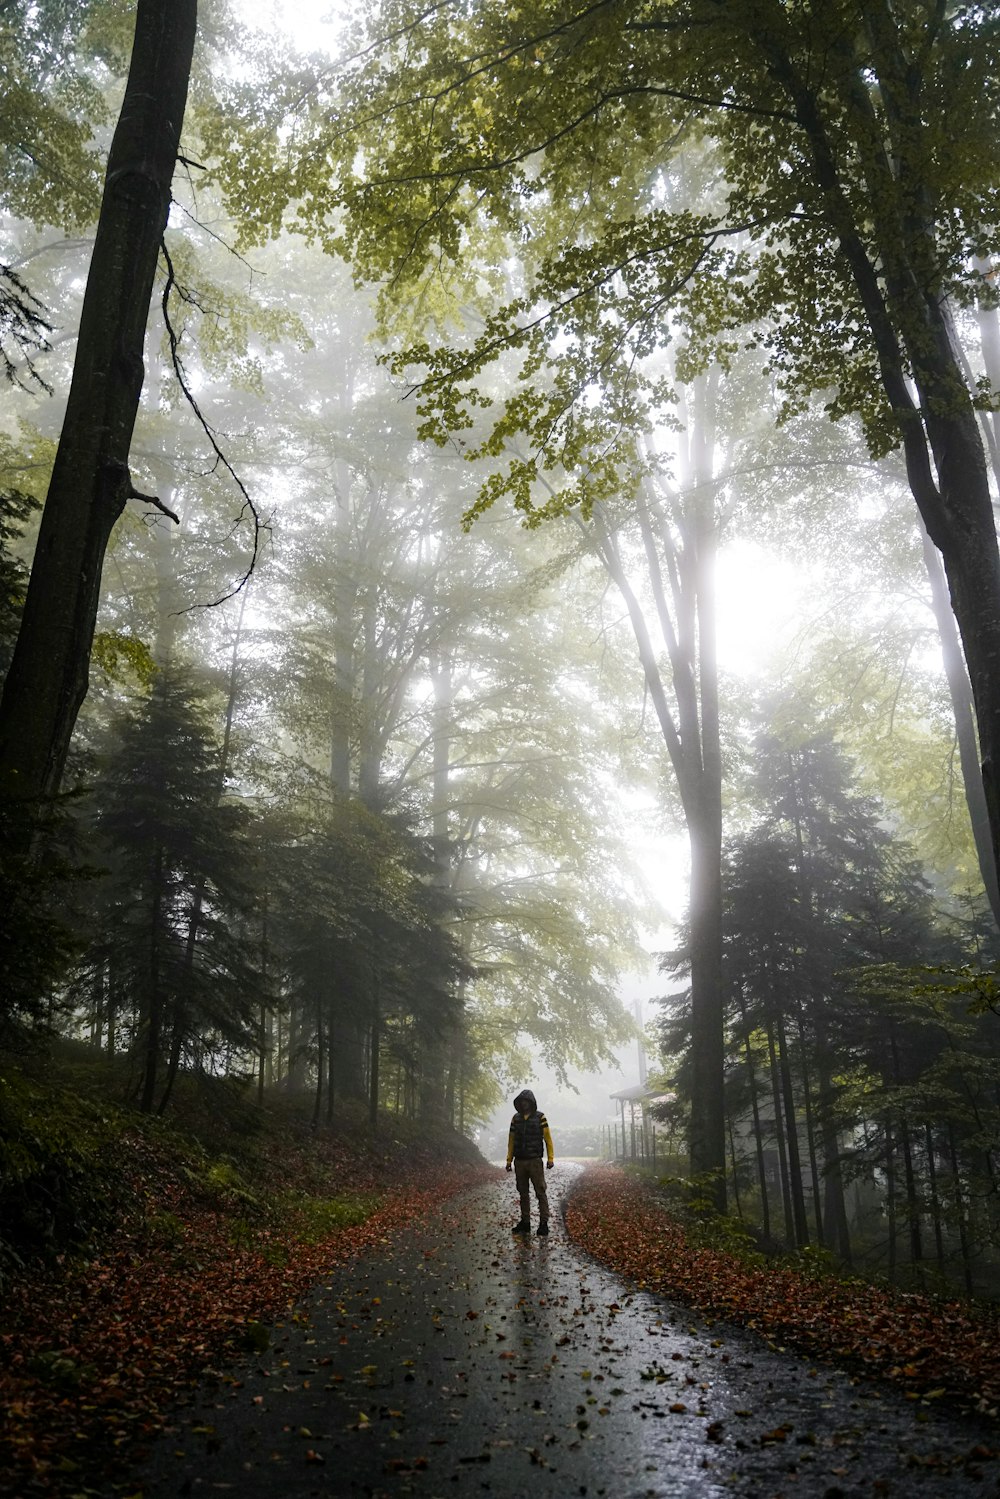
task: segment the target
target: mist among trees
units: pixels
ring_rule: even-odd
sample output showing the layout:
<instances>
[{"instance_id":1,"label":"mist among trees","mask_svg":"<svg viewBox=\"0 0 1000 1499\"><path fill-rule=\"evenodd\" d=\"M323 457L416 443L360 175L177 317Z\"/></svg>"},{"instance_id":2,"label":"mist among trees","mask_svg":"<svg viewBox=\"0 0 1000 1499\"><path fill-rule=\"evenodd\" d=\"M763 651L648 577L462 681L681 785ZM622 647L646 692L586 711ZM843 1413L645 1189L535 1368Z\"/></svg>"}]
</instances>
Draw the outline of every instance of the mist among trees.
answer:
<instances>
[{"instance_id":1,"label":"mist among trees","mask_svg":"<svg viewBox=\"0 0 1000 1499\"><path fill-rule=\"evenodd\" d=\"M669 1169L761 1238L910 1283L994 1294L998 1288L1000 569L993 514L1000 474L997 152L1000 37L989 9L967 4L625 4L435 7L385 0L315 30L241 0L16 0L0 21L5 78L0 273L0 804L4 1047L25 1054L71 1039L110 1059L116 1087L144 1113L169 1113L179 1087L215 1077L255 1098L294 1096L321 1130L347 1109L377 1132L392 1115L473 1134L537 1060L563 1074L612 1063L636 1032L620 998L623 978L654 952L662 975L648 1045Z\"/></svg>"}]
</instances>

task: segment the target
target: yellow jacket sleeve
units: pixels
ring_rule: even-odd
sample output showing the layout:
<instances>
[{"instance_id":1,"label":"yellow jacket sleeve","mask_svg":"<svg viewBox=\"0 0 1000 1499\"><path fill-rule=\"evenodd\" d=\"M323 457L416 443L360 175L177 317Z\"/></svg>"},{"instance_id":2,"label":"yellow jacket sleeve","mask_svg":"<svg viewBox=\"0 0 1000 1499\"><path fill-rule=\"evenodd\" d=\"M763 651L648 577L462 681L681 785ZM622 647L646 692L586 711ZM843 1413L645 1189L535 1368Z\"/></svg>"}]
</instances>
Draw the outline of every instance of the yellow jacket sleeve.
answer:
<instances>
[{"instance_id":1,"label":"yellow jacket sleeve","mask_svg":"<svg viewBox=\"0 0 1000 1499\"><path fill-rule=\"evenodd\" d=\"M514 1135L513 1130L510 1130L508 1135L507 1154L507 1165L511 1164L513 1158L514 1146Z\"/></svg>"},{"instance_id":2,"label":"yellow jacket sleeve","mask_svg":"<svg viewBox=\"0 0 1000 1499\"><path fill-rule=\"evenodd\" d=\"M554 1148L551 1133L547 1121L543 1127L543 1139L546 1147L548 1160L550 1162L554 1162Z\"/></svg>"}]
</instances>

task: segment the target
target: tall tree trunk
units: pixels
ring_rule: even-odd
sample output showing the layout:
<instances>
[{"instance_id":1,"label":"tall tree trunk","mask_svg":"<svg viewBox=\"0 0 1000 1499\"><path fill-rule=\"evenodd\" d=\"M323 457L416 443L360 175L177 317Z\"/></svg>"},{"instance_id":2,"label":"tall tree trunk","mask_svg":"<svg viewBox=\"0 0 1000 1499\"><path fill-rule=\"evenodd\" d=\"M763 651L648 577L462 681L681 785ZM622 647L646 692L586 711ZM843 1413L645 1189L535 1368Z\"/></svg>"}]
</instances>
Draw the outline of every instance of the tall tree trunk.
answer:
<instances>
[{"instance_id":1,"label":"tall tree trunk","mask_svg":"<svg viewBox=\"0 0 1000 1499\"><path fill-rule=\"evenodd\" d=\"M170 1050L164 1086L157 1112L160 1117L165 1113L174 1087L179 1068L185 1032L183 1010L178 1005L175 1010Z\"/></svg>"},{"instance_id":2,"label":"tall tree trunk","mask_svg":"<svg viewBox=\"0 0 1000 1499\"><path fill-rule=\"evenodd\" d=\"M269 912L267 880L265 872L261 892L261 917L260 976L262 995L259 1011L258 1054L258 1104L263 1105L266 1083L266 1069L272 1056L273 1024L273 1011L268 999L269 963L270 957L268 920ZM273 1083L273 1062L271 1068Z\"/></svg>"},{"instance_id":3,"label":"tall tree trunk","mask_svg":"<svg viewBox=\"0 0 1000 1499\"><path fill-rule=\"evenodd\" d=\"M282 1015L280 1009L276 1008L274 1014L274 1043L272 1073L272 1081L279 1086L285 1075L284 1055L285 1051L285 1029L282 1023Z\"/></svg>"},{"instance_id":4,"label":"tall tree trunk","mask_svg":"<svg viewBox=\"0 0 1000 1499\"><path fill-rule=\"evenodd\" d=\"M828 1243L849 1266L853 1258L844 1184L841 1149L836 1120L837 1094L833 1076L833 1064L824 1024L818 1011L814 1022L818 1095L817 1105L823 1149L824 1219Z\"/></svg>"},{"instance_id":5,"label":"tall tree trunk","mask_svg":"<svg viewBox=\"0 0 1000 1499\"><path fill-rule=\"evenodd\" d=\"M334 1000L331 995L328 1003L327 1018L327 1089L326 1122L329 1127L334 1123L335 1103L337 1093L335 1075L335 1058L338 1047L338 1031L337 1031Z\"/></svg>"},{"instance_id":6,"label":"tall tree trunk","mask_svg":"<svg viewBox=\"0 0 1000 1499\"><path fill-rule=\"evenodd\" d=\"M92 1001L91 1044L99 1051L102 1046L105 1016L107 1011L109 986L108 977L108 964L106 959L101 959L95 966Z\"/></svg>"},{"instance_id":7,"label":"tall tree trunk","mask_svg":"<svg viewBox=\"0 0 1000 1499\"><path fill-rule=\"evenodd\" d=\"M194 1014L195 964L207 884L206 878L200 877L193 893L180 980L180 992L174 1008L172 1043L165 1086L158 1109L160 1115L165 1113L177 1076L185 1033ZM162 668L169 664L174 642L174 600L177 590L170 533L161 540L158 569L159 617L156 658ZM241 591L231 654L223 735L218 772L218 798L222 799L228 775L239 680L239 658L243 624L250 588L249 581Z\"/></svg>"},{"instance_id":8,"label":"tall tree trunk","mask_svg":"<svg viewBox=\"0 0 1000 1499\"><path fill-rule=\"evenodd\" d=\"M887 1117L884 1124L884 1155L886 1178L886 1211L888 1231L887 1270L889 1281L894 1283L896 1279L897 1263L897 1202L896 1179L895 1144L892 1121Z\"/></svg>"},{"instance_id":9,"label":"tall tree trunk","mask_svg":"<svg viewBox=\"0 0 1000 1499\"><path fill-rule=\"evenodd\" d=\"M351 967L347 954L340 968L340 986L336 994L331 996L329 1015L330 1069L331 1088L335 1083L340 1097L363 1101L367 1098L365 1079L367 1059L367 1027L357 1017L365 996L359 992L360 978L356 965ZM349 974L348 987L344 988L344 977Z\"/></svg>"},{"instance_id":10,"label":"tall tree trunk","mask_svg":"<svg viewBox=\"0 0 1000 1499\"><path fill-rule=\"evenodd\" d=\"M445 887L449 884L450 854L449 824L451 735L453 731L454 696L452 662L448 654L434 651L428 656L428 669L434 697L432 713L432 767L431 830L437 881Z\"/></svg>"},{"instance_id":11,"label":"tall tree trunk","mask_svg":"<svg viewBox=\"0 0 1000 1499\"><path fill-rule=\"evenodd\" d=\"M295 1092L304 1092L307 1084L307 1061L309 1021L302 1004L294 1001L290 1002L287 1033L287 1066L286 1075L288 1090Z\"/></svg>"},{"instance_id":12,"label":"tall tree trunk","mask_svg":"<svg viewBox=\"0 0 1000 1499\"><path fill-rule=\"evenodd\" d=\"M727 1124L733 1186L733 1194L737 1218L743 1223L743 1212L739 1188L738 1171L738 1162L731 1116L727 1116ZM644 1146L644 1157L648 1154Z\"/></svg>"},{"instance_id":13,"label":"tall tree trunk","mask_svg":"<svg viewBox=\"0 0 1000 1499\"><path fill-rule=\"evenodd\" d=\"M941 310L928 309L928 323L936 344L933 360L915 372L937 479L934 485L926 461L913 464L907 454L912 489L930 538L940 550L966 659L976 713L981 760L981 772L991 836L994 870L1000 869L1000 559L984 452L975 414L966 394L963 409L954 410L956 386L962 381ZM938 412L950 400L954 413Z\"/></svg>"},{"instance_id":14,"label":"tall tree trunk","mask_svg":"<svg viewBox=\"0 0 1000 1499\"><path fill-rule=\"evenodd\" d=\"M161 951L164 893L163 889L164 863L162 848L157 847L152 874L149 957L147 974L148 992L144 1046L144 1065L139 1104L141 1112L152 1113L155 1098L161 1039L163 1002L161 991Z\"/></svg>"},{"instance_id":15,"label":"tall tree trunk","mask_svg":"<svg viewBox=\"0 0 1000 1499\"><path fill-rule=\"evenodd\" d=\"M793 1212L794 1231L796 1248L809 1244L809 1233L805 1207L801 1162L793 1084L786 1030L783 1019L779 1014L776 1022L782 1099L784 1107L789 1169L789 1181Z\"/></svg>"},{"instance_id":16,"label":"tall tree trunk","mask_svg":"<svg viewBox=\"0 0 1000 1499\"><path fill-rule=\"evenodd\" d=\"M947 303L941 285L934 209L928 193L901 192L897 173L907 170L907 155L926 133L924 121L899 117L894 100L881 89L881 117L860 55L848 71L840 104L847 116L846 133L858 149L850 164L850 187L844 182L840 144L831 135L814 80L803 74L789 49L785 30L772 26L773 16L755 7L749 21L749 37L760 46L774 80L786 94L810 148L813 177L868 324L882 388L899 431L910 489L930 538L941 554L972 687L994 864L1000 869L1000 559L983 441L956 347ZM853 202L859 171L864 187L866 226L862 232ZM900 51L893 21L881 41Z\"/></svg>"},{"instance_id":17,"label":"tall tree trunk","mask_svg":"<svg viewBox=\"0 0 1000 1499\"><path fill-rule=\"evenodd\" d=\"M795 1242L794 1225L785 1130L782 1115L780 1075L774 1032L774 1021L769 1015L766 1020L766 1031L768 1046L773 1111L783 1210L785 1242L790 1245Z\"/></svg>"},{"instance_id":18,"label":"tall tree trunk","mask_svg":"<svg viewBox=\"0 0 1000 1499\"><path fill-rule=\"evenodd\" d=\"M690 909L692 1037L691 1060L692 1091L689 1145L692 1175L716 1174L712 1197L719 1211L725 1210L725 1120L723 1083L724 1069L724 1025L721 933L722 919L721 852L721 800L717 803L712 795L707 806L688 819L691 855Z\"/></svg>"},{"instance_id":19,"label":"tall tree trunk","mask_svg":"<svg viewBox=\"0 0 1000 1499\"><path fill-rule=\"evenodd\" d=\"M984 367L994 399L1000 394L1000 318L991 293L992 284L996 276L996 267L981 258L974 261L982 279L981 290L977 298L976 308ZM1000 413L996 409L978 413L996 484L1000 487Z\"/></svg>"},{"instance_id":20,"label":"tall tree trunk","mask_svg":"<svg viewBox=\"0 0 1000 1499\"><path fill-rule=\"evenodd\" d=\"M162 1116L167 1107L174 1085L179 1067L183 1044L188 1027L192 1006L194 983L195 955L203 905L205 883L201 879L193 896L189 914L184 956L180 978L180 992L175 998L173 1009L171 1047L164 1090L157 1112Z\"/></svg>"},{"instance_id":21,"label":"tall tree trunk","mask_svg":"<svg viewBox=\"0 0 1000 1499\"><path fill-rule=\"evenodd\" d=\"M454 730L454 699L453 660L448 652L431 651L427 659L433 694L431 725L432 744L431 831L434 866L434 882L441 891L453 891L460 872L452 869L451 858L452 849L449 810L451 803L451 741ZM432 1109L433 1116L454 1124L456 1065L464 1044L464 1006L460 987L453 1012L444 1020L437 1038L427 1040L423 1061L423 1112Z\"/></svg>"},{"instance_id":22,"label":"tall tree trunk","mask_svg":"<svg viewBox=\"0 0 1000 1499\"><path fill-rule=\"evenodd\" d=\"M106 1050L108 1056L115 1056L117 1047L118 993L118 982L115 971L113 960L109 960L108 970L106 1024Z\"/></svg>"},{"instance_id":23,"label":"tall tree trunk","mask_svg":"<svg viewBox=\"0 0 1000 1499\"><path fill-rule=\"evenodd\" d=\"M938 1272L943 1283L945 1273L945 1257L942 1227L941 1205L938 1187L936 1162L932 1127L928 1122L924 1127L924 1144L928 1175L928 1189L935 1244L935 1259Z\"/></svg>"},{"instance_id":24,"label":"tall tree trunk","mask_svg":"<svg viewBox=\"0 0 1000 1499\"><path fill-rule=\"evenodd\" d=\"M258 1107L263 1106L265 1094L265 1076L268 1054L268 1026L269 1012L266 1003L262 1002L258 1008L257 1031L257 1099Z\"/></svg>"},{"instance_id":25,"label":"tall tree trunk","mask_svg":"<svg viewBox=\"0 0 1000 1499\"><path fill-rule=\"evenodd\" d=\"M800 1068L802 1076L803 1101L812 1191L817 1244L821 1247L825 1245L821 1188L816 1141L816 1132L809 1071L807 1064L807 1053L804 1023L801 1005L797 1005L797 1025L800 1053Z\"/></svg>"},{"instance_id":26,"label":"tall tree trunk","mask_svg":"<svg viewBox=\"0 0 1000 1499\"><path fill-rule=\"evenodd\" d=\"M902 1115L900 1121L900 1142L904 1168L904 1182L906 1194L910 1255L911 1263L921 1267L923 1260L923 1251L920 1216L920 1203L917 1189L909 1127L906 1116Z\"/></svg>"},{"instance_id":27,"label":"tall tree trunk","mask_svg":"<svg viewBox=\"0 0 1000 1499\"><path fill-rule=\"evenodd\" d=\"M972 1269L971 1247L969 1241L966 1211L954 1126L950 1121L948 1127L949 1154L952 1174L955 1218L957 1222L966 1294L971 1297L974 1292Z\"/></svg>"},{"instance_id":28,"label":"tall tree trunk","mask_svg":"<svg viewBox=\"0 0 1000 1499\"><path fill-rule=\"evenodd\" d=\"M833 1061L828 1043L825 1019L825 996L821 993L811 992L811 1016L814 1036L817 1082L817 1102L823 1146L825 1197L821 1213L817 1194L817 1229L820 1242L834 1241L839 1255L847 1265L851 1263L852 1253L846 1207L839 1144L834 1116L835 1092L832 1076ZM806 844L794 758L789 752L788 763L792 799L792 822L797 854L799 899L803 911L812 918L816 916L816 898L811 877L811 856ZM800 1035L804 1054L803 1019L800 1006ZM814 1168L814 1193L817 1188ZM815 1159L810 1142L811 1160Z\"/></svg>"},{"instance_id":29,"label":"tall tree trunk","mask_svg":"<svg viewBox=\"0 0 1000 1499\"><path fill-rule=\"evenodd\" d=\"M756 1076L750 1040L750 1030L743 998L741 993L740 998L741 1021L743 1026L745 1054L749 1080L756 1162L761 1198L762 1232L766 1241L771 1237L769 1196L767 1186L762 1130L757 1092Z\"/></svg>"},{"instance_id":30,"label":"tall tree trunk","mask_svg":"<svg viewBox=\"0 0 1000 1499\"><path fill-rule=\"evenodd\" d=\"M949 602L947 584L939 554L920 521L920 532L925 564L930 584L932 607L937 627L952 708L966 799L980 872L994 921L1000 928L1000 882L994 857L989 815L980 767L971 688L953 613Z\"/></svg>"},{"instance_id":31,"label":"tall tree trunk","mask_svg":"<svg viewBox=\"0 0 1000 1499\"><path fill-rule=\"evenodd\" d=\"M639 486L636 510L660 635L671 669L664 675L645 612L623 562L616 533L603 504L594 505L592 535L598 557L617 587L627 607L646 684L678 786L691 848L690 924L691 934L692 1093L689 1132L690 1169L693 1175L712 1175L714 1207L726 1211L726 1163L724 995L722 956L722 777L716 637L715 568L719 528L714 468L718 372L717 368L688 387L687 446L681 457L683 488L658 497L651 482Z\"/></svg>"},{"instance_id":32,"label":"tall tree trunk","mask_svg":"<svg viewBox=\"0 0 1000 1499\"><path fill-rule=\"evenodd\" d=\"M316 1079L312 1123L313 1129L317 1128L319 1124L324 1085L324 1073L325 1061L324 1040L323 1007L322 1002L318 1000L316 1010Z\"/></svg>"},{"instance_id":33,"label":"tall tree trunk","mask_svg":"<svg viewBox=\"0 0 1000 1499\"><path fill-rule=\"evenodd\" d=\"M173 524L164 517L160 517L149 527L156 581L156 621L151 653L157 666L162 669L169 667L173 660L180 621L185 602L178 575L178 539ZM172 511L176 504L171 476L166 464L156 458L146 459L158 496Z\"/></svg>"},{"instance_id":34,"label":"tall tree trunk","mask_svg":"<svg viewBox=\"0 0 1000 1499\"><path fill-rule=\"evenodd\" d=\"M73 377L37 543L18 639L0 703L0 796L29 803L58 792L74 724L86 691L104 557L111 531L132 491L128 455L144 376L143 345L159 247L167 219L196 32L197 0L139 0L130 70L123 104L110 149L102 205L83 305Z\"/></svg>"},{"instance_id":35,"label":"tall tree trunk","mask_svg":"<svg viewBox=\"0 0 1000 1499\"><path fill-rule=\"evenodd\" d=\"M373 810L377 808L381 771L382 748L378 726L378 701L383 672L377 635L378 621L376 588L373 582L366 591L362 608L362 645L361 696L359 726L358 797L364 805Z\"/></svg>"},{"instance_id":36,"label":"tall tree trunk","mask_svg":"<svg viewBox=\"0 0 1000 1499\"><path fill-rule=\"evenodd\" d=\"M898 1138L903 1161L910 1257L911 1263L921 1265L923 1257L919 1206L908 1121L905 1112L900 1112ZM889 1039L893 1083L898 1090L903 1084L895 1027L890 1024Z\"/></svg>"},{"instance_id":37,"label":"tall tree trunk","mask_svg":"<svg viewBox=\"0 0 1000 1499\"><path fill-rule=\"evenodd\" d=\"M444 1118L446 1123L454 1128L456 1124L456 1100L460 1109L464 1051L464 1042L462 1022L448 1026L448 1049L444 1096Z\"/></svg>"},{"instance_id":38,"label":"tall tree trunk","mask_svg":"<svg viewBox=\"0 0 1000 1499\"><path fill-rule=\"evenodd\" d=\"M373 986L369 1049L369 1105L368 1112L369 1124L373 1131L377 1128L379 1100L381 1029L377 980Z\"/></svg>"},{"instance_id":39,"label":"tall tree trunk","mask_svg":"<svg viewBox=\"0 0 1000 1499\"><path fill-rule=\"evenodd\" d=\"M351 555L351 472L345 463L338 463L335 470L334 519L335 552L332 586L333 640L333 675L331 711L330 776L332 786L346 798L351 792L351 747L355 713L355 612L358 590L356 561Z\"/></svg>"},{"instance_id":40,"label":"tall tree trunk","mask_svg":"<svg viewBox=\"0 0 1000 1499\"><path fill-rule=\"evenodd\" d=\"M692 1068L693 1094L691 1142L692 1168L695 1172L717 1172L715 1206L725 1212L724 991L722 956L722 765L720 731L715 576L719 532L713 476L716 423L715 404L719 374L718 369L695 382L692 394L692 422L689 426L689 480L693 485L692 638L688 652L692 662L700 720L700 753L696 815L689 819L692 854L691 907L692 947ZM697 899L699 984L695 983L695 913Z\"/></svg>"}]
</instances>

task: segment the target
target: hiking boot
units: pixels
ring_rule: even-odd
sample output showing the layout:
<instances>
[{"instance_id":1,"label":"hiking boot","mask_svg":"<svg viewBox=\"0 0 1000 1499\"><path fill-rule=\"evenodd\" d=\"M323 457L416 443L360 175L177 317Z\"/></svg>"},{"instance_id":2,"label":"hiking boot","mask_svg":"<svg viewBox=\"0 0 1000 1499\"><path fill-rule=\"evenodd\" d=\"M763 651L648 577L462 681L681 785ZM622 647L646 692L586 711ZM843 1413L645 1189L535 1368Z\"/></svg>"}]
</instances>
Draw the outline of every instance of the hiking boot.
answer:
<instances>
[{"instance_id":1,"label":"hiking boot","mask_svg":"<svg viewBox=\"0 0 1000 1499\"><path fill-rule=\"evenodd\" d=\"M530 1224L523 1221L516 1224L512 1229L513 1234L525 1234L530 1233Z\"/></svg>"},{"instance_id":2,"label":"hiking boot","mask_svg":"<svg viewBox=\"0 0 1000 1499\"><path fill-rule=\"evenodd\" d=\"M536 1231L537 1236L547 1236L549 1233L548 1221L540 1223Z\"/></svg>"}]
</instances>

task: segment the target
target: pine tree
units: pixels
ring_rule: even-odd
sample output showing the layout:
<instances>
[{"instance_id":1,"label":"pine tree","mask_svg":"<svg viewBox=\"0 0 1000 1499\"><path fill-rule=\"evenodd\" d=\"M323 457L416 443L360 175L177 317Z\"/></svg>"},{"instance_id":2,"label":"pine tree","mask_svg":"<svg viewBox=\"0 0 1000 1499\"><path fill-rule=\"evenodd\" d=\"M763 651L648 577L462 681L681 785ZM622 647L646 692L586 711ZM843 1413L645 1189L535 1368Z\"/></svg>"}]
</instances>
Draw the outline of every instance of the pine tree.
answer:
<instances>
[{"instance_id":1,"label":"pine tree","mask_svg":"<svg viewBox=\"0 0 1000 1499\"><path fill-rule=\"evenodd\" d=\"M245 927L250 895L246 878L245 811L220 798L219 755L195 683L181 670L166 668L158 673L149 697L137 712L122 715L94 787L96 830L109 865L98 899L99 937L91 956L112 977L118 1024L127 1028L138 1071L137 1096L144 1111L155 1108L164 1063L168 1070L158 1106L163 1109L181 1061L220 1055L225 1049L252 1050L255 1044L253 951Z\"/></svg>"}]
</instances>

